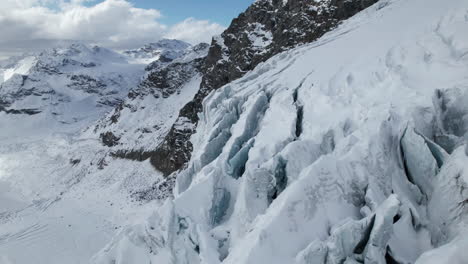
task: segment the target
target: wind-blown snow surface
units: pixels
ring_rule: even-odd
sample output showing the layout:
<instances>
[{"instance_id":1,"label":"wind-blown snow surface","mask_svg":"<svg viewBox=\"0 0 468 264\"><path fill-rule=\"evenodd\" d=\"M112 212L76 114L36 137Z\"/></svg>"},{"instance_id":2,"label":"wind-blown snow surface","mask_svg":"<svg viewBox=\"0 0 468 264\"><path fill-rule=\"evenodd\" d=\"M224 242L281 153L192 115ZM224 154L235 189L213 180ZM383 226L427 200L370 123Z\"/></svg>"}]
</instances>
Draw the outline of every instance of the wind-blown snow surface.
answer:
<instances>
[{"instance_id":1,"label":"wind-blown snow surface","mask_svg":"<svg viewBox=\"0 0 468 264\"><path fill-rule=\"evenodd\" d=\"M169 200L146 220L126 228L93 259L99 263L231 263L236 264L263 263L459 263L466 261L466 244L468 196L468 157L463 137L468 127L468 33L468 3L463 0L392 0L382 1L351 19L316 42L281 54L260 65L244 77L212 93L206 100L197 133L192 139L195 150L188 168L178 175L175 200Z\"/></svg>"}]
</instances>

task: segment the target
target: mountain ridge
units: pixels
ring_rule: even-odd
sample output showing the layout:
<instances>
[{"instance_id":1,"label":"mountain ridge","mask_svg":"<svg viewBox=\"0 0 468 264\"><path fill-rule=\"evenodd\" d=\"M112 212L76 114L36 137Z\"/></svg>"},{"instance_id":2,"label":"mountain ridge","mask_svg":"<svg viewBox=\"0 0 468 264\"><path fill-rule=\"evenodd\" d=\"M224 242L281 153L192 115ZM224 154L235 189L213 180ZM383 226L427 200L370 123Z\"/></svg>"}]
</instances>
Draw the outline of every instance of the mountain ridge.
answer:
<instances>
[{"instance_id":1,"label":"mountain ridge","mask_svg":"<svg viewBox=\"0 0 468 264\"><path fill-rule=\"evenodd\" d=\"M314 1L310 2L291 0L289 1L257 1L237 18L235 18L229 27L220 36L213 39L208 55L205 61L203 79L195 98L181 109L177 123L189 121L196 128L198 121L198 115L202 109L202 102L209 93L234 80L239 78L259 64L272 56L295 46L313 41L334 28L343 20L351 16L377 2L376 0L330 1ZM164 141L155 151L155 155L150 159L157 169L168 175L182 168L189 160L193 148L189 138L196 130L179 130L175 124L169 132ZM259 47L257 39L261 42Z\"/></svg>"}]
</instances>

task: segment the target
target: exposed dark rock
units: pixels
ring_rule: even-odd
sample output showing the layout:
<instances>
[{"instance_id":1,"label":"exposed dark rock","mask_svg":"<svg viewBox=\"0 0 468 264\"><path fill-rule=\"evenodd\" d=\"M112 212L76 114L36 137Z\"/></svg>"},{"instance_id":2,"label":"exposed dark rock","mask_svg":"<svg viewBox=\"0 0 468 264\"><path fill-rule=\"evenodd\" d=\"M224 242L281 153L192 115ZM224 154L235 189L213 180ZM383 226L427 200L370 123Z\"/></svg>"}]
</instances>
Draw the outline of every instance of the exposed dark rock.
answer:
<instances>
[{"instance_id":1,"label":"exposed dark rock","mask_svg":"<svg viewBox=\"0 0 468 264\"><path fill-rule=\"evenodd\" d=\"M70 164L74 165L72 166L78 165L81 161L81 159L70 159Z\"/></svg>"},{"instance_id":2,"label":"exposed dark rock","mask_svg":"<svg viewBox=\"0 0 468 264\"><path fill-rule=\"evenodd\" d=\"M175 177L168 177L163 180L159 180L153 184L150 188L142 190L137 191L132 193L132 197L136 200L141 202L145 202L155 200L164 200L172 196L173 190L175 183Z\"/></svg>"},{"instance_id":3,"label":"exposed dark rock","mask_svg":"<svg viewBox=\"0 0 468 264\"><path fill-rule=\"evenodd\" d=\"M144 161L150 158L154 155L155 155L154 151L136 150L119 150L110 154L112 157L137 161Z\"/></svg>"},{"instance_id":4,"label":"exposed dark rock","mask_svg":"<svg viewBox=\"0 0 468 264\"><path fill-rule=\"evenodd\" d=\"M1 106L0 107L0 112L4 112L8 114L14 114L18 115L20 114L31 115L35 115L41 113L41 111L37 109L6 109Z\"/></svg>"},{"instance_id":5,"label":"exposed dark rock","mask_svg":"<svg viewBox=\"0 0 468 264\"><path fill-rule=\"evenodd\" d=\"M10 108L10 103L9 103L5 101L0 98L0 112L3 112L7 114L13 114L20 115L18 114L35 115L40 113L42 112L38 109L8 109L9 106Z\"/></svg>"},{"instance_id":6,"label":"exposed dark rock","mask_svg":"<svg viewBox=\"0 0 468 264\"><path fill-rule=\"evenodd\" d=\"M193 148L191 143L187 139L187 135L193 134L194 128L190 126L184 126L182 125L170 130L169 134L166 137L164 142L158 148L151 157L151 163L154 167L160 171L166 176L179 169L190 159ZM186 151L179 151L184 150Z\"/></svg>"},{"instance_id":7,"label":"exposed dark rock","mask_svg":"<svg viewBox=\"0 0 468 264\"><path fill-rule=\"evenodd\" d=\"M81 90L87 93L94 94L100 94L104 89L106 86L106 84L99 80L97 80L89 76L80 74L82 75L71 75L70 77L71 83L67 85L69 88L77 90Z\"/></svg>"},{"instance_id":8,"label":"exposed dark rock","mask_svg":"<svg viewBox=\"0 0 468 264\"><path fill-rule=\"evenodd\" d=\"M120 138L116 136L111 132L105 132L107 133L102 133L100 134L100 138L103 144L104 145L110 147L116 146L118 143L120 139Z\"/></svg>"},{"instance_id":9,"label":"exposed dark rock","mask_svg":"<svg viewBox=\"0 0 468 264\"><path fill-rule=\"evenodd\" d=\"M174 63L167 66L161 69L151 72L148 76L140 85L141 86L139 90L140 91L146 88L150 94L158 98L161 96L164 98L166 98L173 94L187 82L192 77L200 72L201 63L204 59L197 59L191 62L183 63ZM133 97L137 96L137 94L141 96L141 93L137 93L136 91L132 91L131 96Z\"/></svg>"},{"instance_id":10,"label":"exposed dark rock","mask_svg":"<svg viewBox=\"0 0 468 264\"><path fill-rule=\"evenodd\" d=\"M100 98L97 102L97 105L98 107L103 106L108 106L115 107L121 105L123 101L122 99L114 97L109 97L111 98L102 97L104 98Z\"/></svg>"},{"instance_id":11,"label":"exposed dark rock","mask_svg":"<svg viewBox=\"0 0 468 264\"><path fill-rule=\"evenodd\" d=\"M237 18L233 20L228 29L219 37L213 39L208 55L203 66L204 76L199 90L194 99L181 109L177 123L189 121L193 126L186 126L179 130L180 126L174 125L163 142L157 149L152 162L155 167L167 175L182 168L191 157L192 146L189 140L195 129L198 122L198 114L202 109L202 101L210 92L221 87L226 84L241 77L247 72L254 69L258 64L265 61L275 55L298 45L314 41L333 29L342 21L377 2L379 0L341 0L319 1L289 0L284 4L284 0L265 0L256 2Z\"/></svg>"},{"instance_id":12,"label":"exposed dark rock","mask_svg":"<svg viewBox=\"0 0 468 264\"><path fill-rule=\"evenodd\" d=\"M98 169L101 170L103 170L107 165L108 167L108 164L105 158L105 157L99 160L97 166L98 164Z\"/></svg>"}]
</instances>

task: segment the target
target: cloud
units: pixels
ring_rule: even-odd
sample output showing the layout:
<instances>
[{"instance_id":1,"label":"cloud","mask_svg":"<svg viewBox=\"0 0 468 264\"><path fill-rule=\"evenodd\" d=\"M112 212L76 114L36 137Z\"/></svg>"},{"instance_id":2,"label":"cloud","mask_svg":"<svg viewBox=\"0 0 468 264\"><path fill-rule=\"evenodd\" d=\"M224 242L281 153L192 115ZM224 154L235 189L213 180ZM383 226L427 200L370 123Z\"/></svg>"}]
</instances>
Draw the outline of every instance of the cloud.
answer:
<instances>
[{"instance_id":1,"label":"cloud","mask_svg":"<svg viewBox=\"0 0 468 264\"><path fill-rule=\"evenodd\" d=\"M92 0L0 0L0 53L14 52L19 46L34 49L48 42L54 42L64 40L77 40L118 49L134 48L164 37L181 39L195 44L202 41L209 42L212 36L221 33L224 27L218 24L203 20L197 20L193 18L189 18L173 26L168 26L158 21L162 16L159 10L136 8L126 0L107 0L96 3Z\"/></svg>"},{"instance_id":2,"label":"cloud","mask_svg":"<svg viewBox=\"0 0 468 264\"><path fill-rule=\"evenodd\" d=\"M215 23L211 23L206 20L197 20L193 18L187 18L187 19L171 27L166 37L169 38L184 40L191 43L208 42L207 38L210 38L214 35L221 33L224 29L224 27L220 25Z\"/></svg>"}]
</instances>

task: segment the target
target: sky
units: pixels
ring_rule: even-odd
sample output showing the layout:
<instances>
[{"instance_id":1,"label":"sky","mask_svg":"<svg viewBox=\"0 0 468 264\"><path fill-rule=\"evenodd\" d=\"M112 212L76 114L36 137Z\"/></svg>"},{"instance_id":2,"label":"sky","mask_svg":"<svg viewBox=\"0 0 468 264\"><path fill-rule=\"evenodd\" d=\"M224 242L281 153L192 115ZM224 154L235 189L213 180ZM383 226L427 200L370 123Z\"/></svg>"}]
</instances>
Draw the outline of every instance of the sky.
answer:
<instances>
[{"instance_id":1,"label":"sky","mask_svg":"<svg viewBox=\"0 0 468 264\"><path fill-rule=\"evenodd\" d=\"M0 0L0 59L30 51L37 51L61 43L78 41L90 44L102 46L119 50L137 48L147 43L156 41L162 38L173 38L183 40L193 44L211 41L212 36L219 34L229 25L231 20L248 7L255 0Z\"/></svg>"},{"instance_id":2,"label":"sky","mask_svg":"<svg viewBox=\"0 0 468 264\"><path fill-rule=\"evenodd\" d=\"M237 17L239 13L243 12L254 0L130 0L136 7L147 8L145 9L152 8L160 10L163 15L161 21L170 24L174 24L183 20L189 17L193 17L197 19L214 21L227 27L233 18Z\"/></svg>"}]
</instances>

